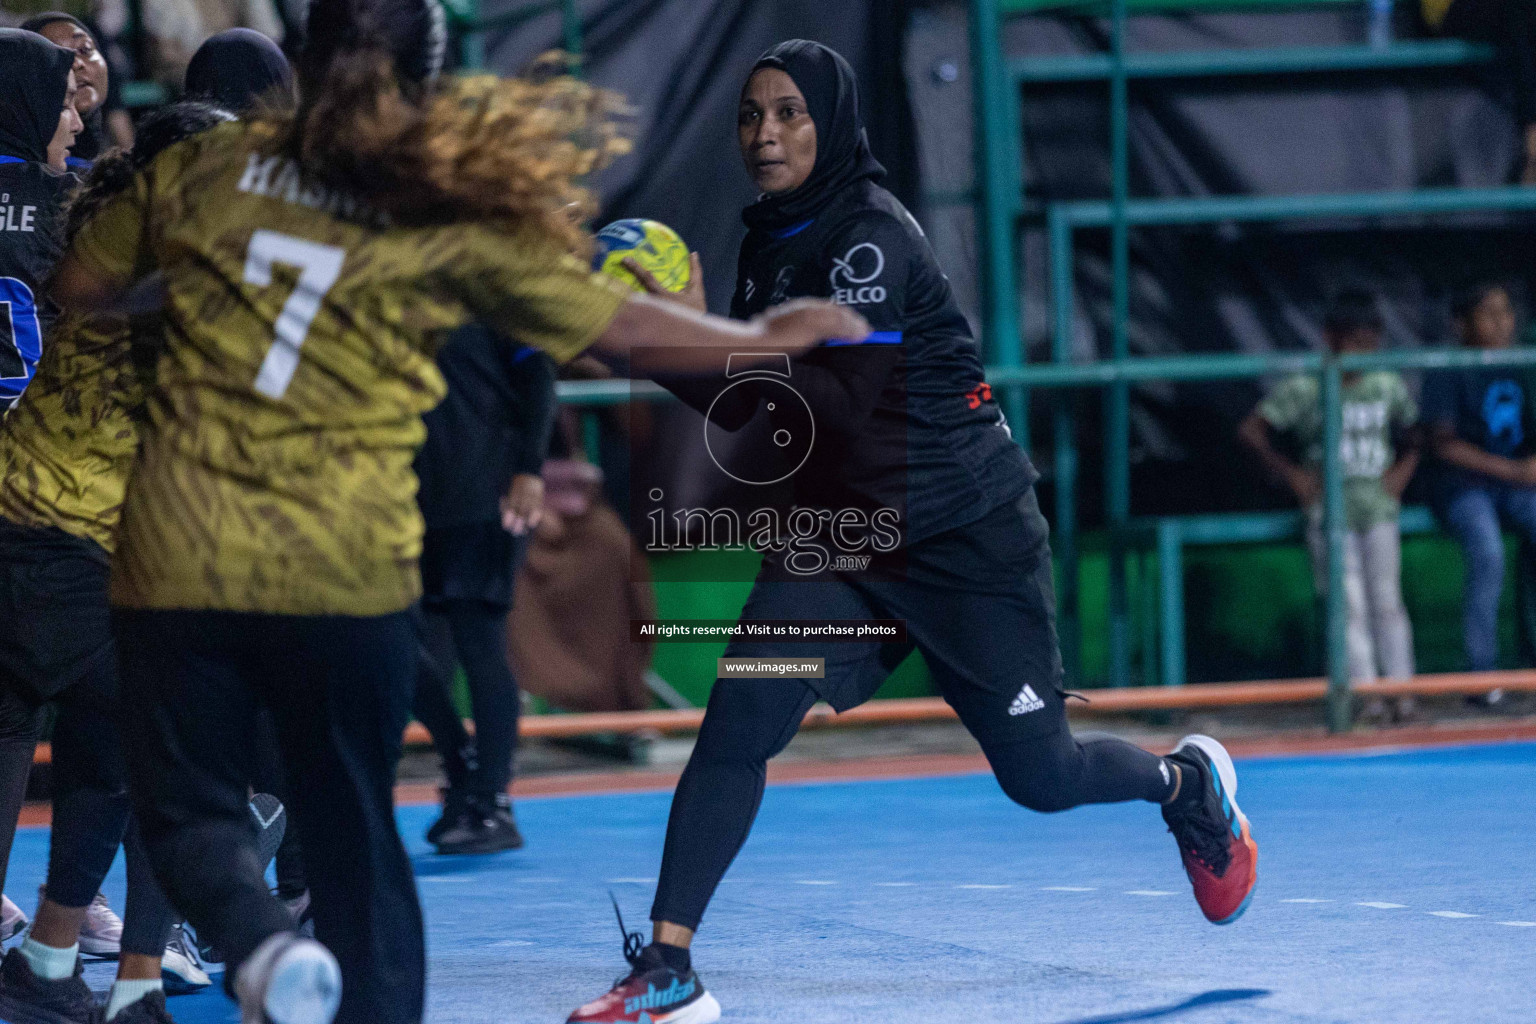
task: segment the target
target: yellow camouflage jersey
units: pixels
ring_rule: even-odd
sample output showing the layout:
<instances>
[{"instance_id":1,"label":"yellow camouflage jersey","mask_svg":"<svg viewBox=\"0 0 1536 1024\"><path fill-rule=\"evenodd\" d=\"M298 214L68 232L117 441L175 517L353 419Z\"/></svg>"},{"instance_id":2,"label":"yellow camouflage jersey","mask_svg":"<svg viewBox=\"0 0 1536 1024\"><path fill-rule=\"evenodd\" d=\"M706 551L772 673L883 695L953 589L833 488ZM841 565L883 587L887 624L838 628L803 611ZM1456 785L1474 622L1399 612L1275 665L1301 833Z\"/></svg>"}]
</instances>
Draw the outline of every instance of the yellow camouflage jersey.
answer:
<instances>
[{"instance_id":1,"label":"yellow camouflage jersey","mask_svg":"<svg viewBox=\"0 0 1536 1024\"><path fill-rule=\"evenodd\" d=\"M160 271L166 280L165 340L120 524L112 581L112 603L125 607L208 609L295 614L379 615L402 610L418 597L421 525L411 461L425 433L420 418L446 391L431 354L439 334L475 319L565 362L586 349L609 324L629 293L535 232L510 233L482 223L416 228L392 227L348 196L304 182L292 160L272 153L271 129L258 122L224 124L167 150L79 231L72 254L98 277L122 283Z\"/></svg>"},{"instance_id":2,"label":"yellow camouflage jersey","mask_svg":"<svg viewBox=\"0 0 1536 1024\"><path fill-rule=\"evenodd\" d=\"M49 334L35 377L0 426L0 517L26 526L55 527L112 551L114 534L139 438L139 424L145 393L145 377L135 359L127 321L122 318L64 316Z\"/></svg>"}]
</instances>

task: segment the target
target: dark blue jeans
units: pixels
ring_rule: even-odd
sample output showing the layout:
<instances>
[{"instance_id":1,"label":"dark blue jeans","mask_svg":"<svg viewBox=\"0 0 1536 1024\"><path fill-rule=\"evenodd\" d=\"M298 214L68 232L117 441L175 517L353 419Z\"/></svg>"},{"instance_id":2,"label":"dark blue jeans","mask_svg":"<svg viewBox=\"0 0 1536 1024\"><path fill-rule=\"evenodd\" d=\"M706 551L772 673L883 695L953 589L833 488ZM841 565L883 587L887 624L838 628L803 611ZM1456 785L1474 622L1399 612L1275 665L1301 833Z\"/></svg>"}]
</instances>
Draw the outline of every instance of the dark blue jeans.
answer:
<instances>
[{"instance_id":1,"label":"dark blue jeans","mask_svg":"<svg viewBox=\"0 0 1536 1024\"><path fill-rule=\"evenodd\" d=\"M1497 612L1504 572L1503 524L1513 528L1527 541L1536 543L1536 488L1511 486L1489 480L1448 488L1439 504L1440 518L1462 547L1466 570L1463 611L1466 657L1470 671L1494 670L1497 662Z\"/></svg>"}]
</instances>

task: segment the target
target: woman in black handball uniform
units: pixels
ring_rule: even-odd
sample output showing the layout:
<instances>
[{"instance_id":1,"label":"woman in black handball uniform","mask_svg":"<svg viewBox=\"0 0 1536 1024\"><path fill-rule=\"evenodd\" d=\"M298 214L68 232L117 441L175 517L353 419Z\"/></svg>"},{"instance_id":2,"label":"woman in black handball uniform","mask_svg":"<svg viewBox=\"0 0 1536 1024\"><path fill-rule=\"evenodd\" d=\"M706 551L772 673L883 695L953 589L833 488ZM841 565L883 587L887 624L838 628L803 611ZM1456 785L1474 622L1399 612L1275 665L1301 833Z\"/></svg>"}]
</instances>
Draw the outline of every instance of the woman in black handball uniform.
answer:
<instances>
[{"instance_id":1,"label":"woman in black handball uniform","mask_svg":"<svg viewBox=\"0 0 1536 1024\"><path fill-rule=\"evenodd\" d=\"M792 479L794 505L862 522L884 509L900 538L863 571L808 571L790 550L768 553L742 616L744 620L904 620L907 639L900 642L796 643L735 640L726 657L824 657L824 679L717 679L697 744L674 796L648 947L638 934L625 937L632 973L569 1018L573 1022L639 1021L702 1024L718 1019L720 1006L691 969L689 945L712 894L745 840L763 795L766 761L783 749L815 700L842 711L866 701L914 647L922 652L941 693L982 747L1005 794L1030 810L1058 811L1085 804L1139 800L1161 805L1206 916L1222 924L1240 915L1255 878L1256 848L1232 797L1236 784L1227 753L1209 737L1188 737L1165 759L1110 736L1072 736L1065 716L1047 527L1032 489L1038 474L1013 439L986 383L974 341L918 224L879 182L884 172L867 147L851 68L841 56L817 43L791 40L758 60L740 97L739 132L743 160L764 196L748 209L731 315L744 318L793 297L828 297L863 314L876 332L863 346L825 346L793 360L786 382L806 406L768 394L783 385L703 390L685 381L667 385L721 428L735 429L766 413L765 443L738 455L725 469L769 466L805 411L814 425L813 448ZM860 537L822 537L826 547L881 548L879 530ZM698 289L686 297L702 309Z\"/></svg>"}]
</instances>

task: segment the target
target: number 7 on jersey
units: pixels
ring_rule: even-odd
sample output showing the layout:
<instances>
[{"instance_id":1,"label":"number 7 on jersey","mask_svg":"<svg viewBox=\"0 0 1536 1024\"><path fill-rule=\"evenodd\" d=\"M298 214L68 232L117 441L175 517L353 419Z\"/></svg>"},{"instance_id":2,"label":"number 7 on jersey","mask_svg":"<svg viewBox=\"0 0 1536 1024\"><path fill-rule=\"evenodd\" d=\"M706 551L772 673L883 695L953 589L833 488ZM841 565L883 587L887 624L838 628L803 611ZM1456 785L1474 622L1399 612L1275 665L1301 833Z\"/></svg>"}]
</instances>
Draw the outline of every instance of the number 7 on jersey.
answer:
<instances>
[{"instance_id":1,"label":"number 7 on jersey","mask_svg":"<svg viewBox=\"0 0 1536 1024\"><path fill-rule=\"evenodd\" d=\"M258 392L277 401L284 396L299 365L300 351L324 297L340 276L345 256L343 249L267 230L258 230L251 236L244 272L244 282L264 289L272 284L272 267L276 263L297 267L300 271L296 287L284 305L275 323L275 338L262 363L253 385Z\"/></svg>"}]
</instances>

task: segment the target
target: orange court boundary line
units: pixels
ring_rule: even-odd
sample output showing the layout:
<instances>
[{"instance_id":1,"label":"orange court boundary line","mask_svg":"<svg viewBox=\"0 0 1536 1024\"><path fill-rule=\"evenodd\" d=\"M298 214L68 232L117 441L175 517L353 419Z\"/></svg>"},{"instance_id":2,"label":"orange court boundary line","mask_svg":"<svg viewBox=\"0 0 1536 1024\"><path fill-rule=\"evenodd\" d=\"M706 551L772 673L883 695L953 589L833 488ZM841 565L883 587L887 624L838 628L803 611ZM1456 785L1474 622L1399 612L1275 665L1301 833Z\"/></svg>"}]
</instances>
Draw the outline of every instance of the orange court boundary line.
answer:
<instances>
[{"instance_id":1,"label":"orange court boundary line","mask_svg":"<svg viewBox=\"0 0 1536 1024\"><path fill-rule=\"evenodd\" d=\"M1228 739L1224 744L1238 758L1252 758L1373 751L1382 753L1426 748L1536 741L1536 721L1526 720L1441 728L1425 726L1331 735L1316 729ZM825 783L983 774L991 770L980 752L972 754L908 755L861 759L769 762L768 784ZM671 792L681 773L680 769L585 772L518 778L511 792L518 800L581 795ZM436 803L440 791L435 783L405 783L395 787L396 804L404 806ZM51 823L51 806L46 803L30 803L22 808L20 826L45 826Z\"/></svg>"},{"instance_id":2,"label":"orange court boundary line","mask_svg":"<svg viewBox=\"0 0 1536 1024\"><path fill-rule=\"evenodd\" d=\"M1086 690L1085 701L1069 701L1069 709L1076 714L1110 714L1179 709L1193 710L1248 706L1298 704L1322 701L1327 695L1327 681L1320 678ZM597 734L686 733L696 731L703 720L704 709L665 710L534 715L522 717L519 733L523 738L567 738ZM1482 694L1493 690L1536 691L1536 670L1518 670L1501 672L1422 675L1409 679L1357 684L1352 691L1362 696L1401 696L1438 697ZM838 715L826 704L816 704L804 719L804 727L911 724L955 719L955 713L940 697L872 701ZM428 745L431 736L415 721L404 732L406 746ZM35 753L34 764L51 764L51 745L42 742Z\"/></svg>"},{"instance_id":3,"label":"orange court boundary line","mask_svg":"<svg viewBox=\"0 0 1536 1024\"><path fill-rule=\"evenodd\" d=\"M1360 752L1387 753L1400 750L1536 741L1536 721L1526 720L1453 727L1412 727L1333 735L1318 729L1224 739L1223 743L1238 759ZM906 755L856 759L769 762L768 784L827 783L889 779L906 779L990 773L990 768L982 753L966 754ZM681 773L681 769L603 771L537 776L515 780L511 792L516 799L626 793L671 792ZM440 797L436 784L408 783L396 787L396 803L404 805L435 803Z\"/></svg>"}]
</instances>

